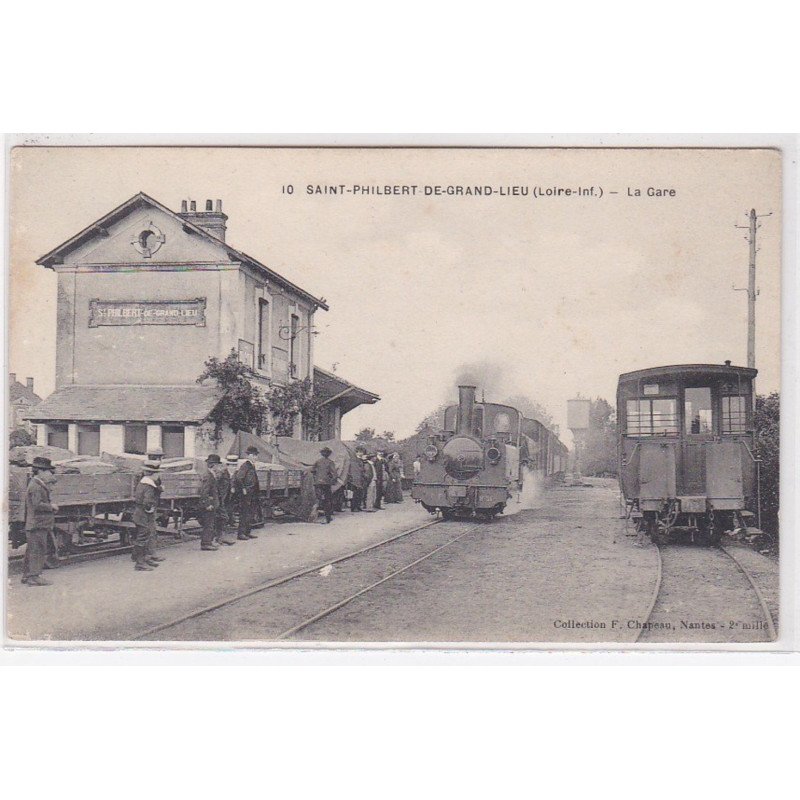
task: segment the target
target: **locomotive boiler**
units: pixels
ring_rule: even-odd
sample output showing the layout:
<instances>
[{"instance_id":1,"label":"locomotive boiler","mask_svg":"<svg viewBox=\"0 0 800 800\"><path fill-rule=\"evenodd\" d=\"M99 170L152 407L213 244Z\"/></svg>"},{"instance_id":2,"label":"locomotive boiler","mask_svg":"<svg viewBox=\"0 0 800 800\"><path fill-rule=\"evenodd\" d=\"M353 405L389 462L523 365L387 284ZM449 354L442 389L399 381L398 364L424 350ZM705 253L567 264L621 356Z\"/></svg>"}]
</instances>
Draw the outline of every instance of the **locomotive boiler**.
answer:
<instances>
[{"instance_id":1,"label":"locomotive boiler","mask_svg":"<svg viewBox=\"0 0 800 800\"><path fill-rule=\"evenodd\" d=\"M629 515L654 541L665 541L673 534L682 533L701 543L716 543L725 530L746 526L745 517L757 516L759 503L759 463L754 453L753 382L757 373L755 369L732 366L728 361L723 365L681 365L652 368L624 374L619 377L617 396L618 451L620 484Z\"/></svg>"},{"instance_id":2,"label":"locomotive boiler","mask_svg":"<svg viewBox=\"0 0 800 800\"><path fill-rule=\"evenodd\" d=\"M445 409L443 430L429 437L418 474L412 487L412 497L431 513L439 513L446 518L466 516L491 518L501 513L514 492L520 491L525 478L553 476L566 470L567 450L555 435L538 421L526 419L517 409L507 405L476 401L476 386L462 385L459 389L459 403Z\"/></svg>"}]
</instances>

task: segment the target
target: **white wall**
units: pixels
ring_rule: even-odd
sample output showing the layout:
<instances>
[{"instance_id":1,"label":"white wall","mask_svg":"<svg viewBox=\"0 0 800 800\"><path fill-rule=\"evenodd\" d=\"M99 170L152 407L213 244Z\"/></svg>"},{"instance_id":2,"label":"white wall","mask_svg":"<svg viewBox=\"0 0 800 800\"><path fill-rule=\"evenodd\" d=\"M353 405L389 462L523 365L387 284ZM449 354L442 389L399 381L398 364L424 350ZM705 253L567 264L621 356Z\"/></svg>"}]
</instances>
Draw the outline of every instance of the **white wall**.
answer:
<instances>
[{"instance_id":1,"label":"white wall","mask_svg":"<svg viewBox=\"0 0 800 800\"><path fill-rule=\"evenodd\" d=\"M113 454L120 455L124 454L124 426L120 424L100 424L100 453L107 452Z\"/></svg>"}]
</instances>

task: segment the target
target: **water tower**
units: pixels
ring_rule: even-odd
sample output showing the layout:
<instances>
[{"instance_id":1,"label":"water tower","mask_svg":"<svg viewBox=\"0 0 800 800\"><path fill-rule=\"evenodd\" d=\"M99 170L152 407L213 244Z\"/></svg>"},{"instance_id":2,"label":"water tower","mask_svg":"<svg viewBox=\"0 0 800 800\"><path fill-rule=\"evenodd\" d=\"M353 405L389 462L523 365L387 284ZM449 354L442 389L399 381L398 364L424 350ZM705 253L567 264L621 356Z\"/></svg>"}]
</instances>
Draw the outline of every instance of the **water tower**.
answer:
<instances>
[{"instance_id":1,"label":"water tower","mask_svg":"<svg viewBox=\"0 0 800 800\"><path fill-rule=\"evenodd\" d=\"M589 399L578 398L567 400L567 411L568 427L571 431L573 435L575 449L574 470L573 469L575 479L579 479L581 474L580 463L580 457L581 451L585 445L586 437L589 428L590 408L591 403Z\"/></svg>"}]
</instances>

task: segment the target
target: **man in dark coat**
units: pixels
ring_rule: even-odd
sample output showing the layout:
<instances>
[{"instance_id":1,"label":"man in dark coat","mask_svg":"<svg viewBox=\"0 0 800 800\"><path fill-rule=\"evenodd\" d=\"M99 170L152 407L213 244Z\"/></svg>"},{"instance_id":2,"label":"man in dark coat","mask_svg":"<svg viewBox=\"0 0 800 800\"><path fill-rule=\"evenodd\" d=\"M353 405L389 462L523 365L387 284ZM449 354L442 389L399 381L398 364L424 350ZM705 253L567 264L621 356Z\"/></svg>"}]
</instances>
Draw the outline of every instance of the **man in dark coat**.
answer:
<instances>
[{"instance_id":1,"label":"man in dark coat","mask_svg":"<svg viewBox=\"0 0 800 800\"><path fill-rule=\"evenodd\" d=\"M239 525L237 538L241 540L254 539L258 536L253 534L250 529L255 508L260 501L259 493L260 487L258 478L253 461L258 454L257 448L251 446L246 449L247 458L238 469L232 480L232 489L239 502Z\"/></svg>"},{"instance_id":2,"label":"man in dark coat","mask_svg":"<svg viewBox=\"0 0 800 800\"><path fill-rule=\"evenodd\" d=\"M374 478L374 469L367 457L366 449L362 449L357 451L358 456L361 462L363 478L362 487L362 491L360 499L361 503L361 508L369 511L367 499L369 495L369 488Z\"/></svg>"},{"instance_id":3,"label":"man in dark coat","mask_svg":"<svg viewBox=\"0 0 800 800\"><path fill-rule=\"evenodd\" d=\"M378 451L373 464L375 471L376 490L374 508L377 509L382 509L382 503L384 492L384 486L386 463L384 451Z\"/></svg>"},{"instance_id":4,"label":"man in dark coat","mask_svg":"<svg viewBox=\"0 0 800 800\"><path fill-rule=\"evenodd\" d=\"M359 451L356 451L356 457L352 459L349 466L348 483L348 487L351 492L350 508L351 512L360 512L362 509L362 496L364 480L364 465Z\"/></svg>"},{"instance_id":5,"label":"man in dark coat","mask_svg":"<svg viewBox=\"0 0 800 800\"><path fill-rule=\"evenodd\" d=\"M55 481L54 470L50 459L36 456L32 461L33 475L26 489L25 502L25 528L27 545L24 560L24 570L22 583L31 586L43 586L52 584L41 576L46 556L48 541L53 532L55 523L55 513L58 509L58 505L51 503L50 490Z\"/></svg>"},{"instance_id":6,"label":"man in dark coat","mask_svg":"<svg viewBox=\"0 0 800 800\"><path fill-rule=\"evenodd\" d=\"M199 491L199 520L202 526L201 535L201 551L215 551L219 549L214 542L217 512L219 507L219 499L216 478L210 467L209 460L213 456L208 456L206 460L207 469L201 476Z\"/></svg>"},{"instance_id":7,"label":"man in dark coat","mask_svg":"<svg viewBox=\"0 0 800 800\"><path fill-rule=\"evenodd\" d=\"M218 506L215 517L215 534L214 539L217 544L232 545L236 542L225 536L226 527L229 522L228 510L230 501L231 485L231 479L226 467L222 462L220 456L216 454L210 454L207 459L207 463L215 477L217 486Z\"/></svg>"},{"instance_id":8,"label":"man in dark coat","mask_svg":"<svg viewBox=\"0 0 800 800\"><path fill-rule=\"evenodd\" d=\"M312 465L312 473L318 499L324 511L326 523L331 523L333 511L332 504L332 487L339 479L337 468L330 458L332 452L327 446L320 450L321 457Z\"/></svg>"},{"instance_id":9,"label":"man in dark coat","mask_svg":"<svg viewBox=\"0 0 800 800\"><path fill-rule=\"evenodd\" d=\"M134 506L133 521L136 527L136 533L133 548L133 555L136 571L151 571L159 562L148 554L151 547L150 539L156 535L156 515L160 494L160 490L156 478L161 464L157 461L146 460L144 464L144 474L137 485L134 496Z\"/></svg>"}]
</instances>

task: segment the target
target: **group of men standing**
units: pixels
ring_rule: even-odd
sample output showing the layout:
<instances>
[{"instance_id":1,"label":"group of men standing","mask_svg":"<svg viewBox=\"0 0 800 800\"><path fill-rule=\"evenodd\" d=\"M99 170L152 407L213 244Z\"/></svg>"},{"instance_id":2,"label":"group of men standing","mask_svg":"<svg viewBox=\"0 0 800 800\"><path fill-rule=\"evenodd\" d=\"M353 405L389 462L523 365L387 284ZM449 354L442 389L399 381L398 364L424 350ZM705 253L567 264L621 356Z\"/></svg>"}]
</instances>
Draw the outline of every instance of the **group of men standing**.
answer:
<instances>
[{"instance_id":1,"label":"group of men standing","mask_svg":"<svg viewBox=\"0 0 800 800\"><path fill-rule=\"evenodd\" d=\"M198 519L201 525L201 551L217 551L220 544L233 545L234 540L226 536L227 529L233 522L235 509L239 512L238 540L254 539L258 536L250 531L259 499L260 486L254 463L259 450L251 446L244 461L240 465L238 455L228 455L224 464L218 454L210 454L206 459L207 470L202 476L199 491ZM137 527L132 557L137 571L151 571L164 559L156 554L156 517L162 489L159 474L161 461L150 454L144 464L144 473L136 487L133 521Z\"/></svg>"},{"instance_id":2,"label":"group of men standing","mask_svg":"<svg viewBox=\"0 0 800 800\"><path fill-rule=\"evenodd\" d=\"M383 451L378 451L374 458L368 458L366 448L359 446L356 450L356 459L351 461L346 485L350 495L350 512L369 511L382 510L386 483L389 477L389 466ZM343 482L334 463L331 459L332 451L326 446L320 450L321 457L313 464L312 473L318 502L325 516L324 523L331 523L333 514L333 492L338 483L340 487Z\"/></svg>"},{"instance_id":3,"label":"group of men standing","mask_svg":"<svg viewBox=\"0 0 800 800\"><path fill-rule=\"evenodd\" d=\"M238 540L256 539L251 528L260 500L260 485L254 463L259 449L247 447L246 457L241 463L237 455L228 455L224 463L218 454L210 454L206 459L207 469L200 480L198 518L201 525L201 551L217 551L221 544L232 545L236 542L225 534L234 521L234 512L238 511ZM34 457L32 464L32 477L26 489L26 548L22 583L33 586L51 585L40 575L45 563L49 538L53 533L58 506L51 502L50 491L55 480L54 467L47 457ZM163 488L160 476L162 451L148 451L135 492L132 522L135 526L132 557L136 571L152 571L166 559L157 554L157 515ZM351 494L350 507L352 512L382 510L386 483L391 478L391 470L383 452L370 459L365 448L358 446L346 481ZM332 520L334 487L342 483L328 447L324 447L312 469L316 492L327 523Z\"/></svg>"},{"instance_id":4,"label":"group of men standing","mask_svg":"<svg viewBox=\"0 0 800 800\"><path fill-rule=\"evenodd\" d=\"M388 464L383 451L378 451L373 458L368 457L366 448L356 447L356 460L351 464L349 488L351 492L350 508L352 512L381 510L383 505L385 486L388 475Z\"/></svg>"}]
</instances>

